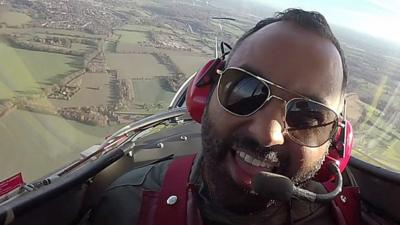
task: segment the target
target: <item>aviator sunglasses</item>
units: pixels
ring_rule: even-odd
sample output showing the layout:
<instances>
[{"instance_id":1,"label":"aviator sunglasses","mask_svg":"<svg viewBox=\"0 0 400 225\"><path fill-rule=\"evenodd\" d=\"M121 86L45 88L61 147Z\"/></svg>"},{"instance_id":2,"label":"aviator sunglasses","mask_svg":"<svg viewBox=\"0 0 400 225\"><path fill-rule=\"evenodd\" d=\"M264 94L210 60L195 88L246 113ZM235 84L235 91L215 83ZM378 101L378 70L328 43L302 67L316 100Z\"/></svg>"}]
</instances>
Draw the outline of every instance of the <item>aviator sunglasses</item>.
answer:
<instances>
[{"instance_id":1,"label":"aviator sunglasses","mask_svg":"<svg viewBox=\"0 0 400 225\"><path fill-rule=\"evenodd\" d=\"M304 146L313 147L318 147L322 145L332 138L336 131L339 124L339 119L338 114L327 106L295 92L289 90L281 86L253 74L243 69L234 67L230 67L225 70L217 72L221 75L218 82L217 91L219 104L228 112L234 115L242 117L246 117L255 113L273 98L283 101L285 103L284 132L296 143ZM271 90L270 86L298 96L287 101L281 97L271 94Z\"/></svg>"}]
</instances>

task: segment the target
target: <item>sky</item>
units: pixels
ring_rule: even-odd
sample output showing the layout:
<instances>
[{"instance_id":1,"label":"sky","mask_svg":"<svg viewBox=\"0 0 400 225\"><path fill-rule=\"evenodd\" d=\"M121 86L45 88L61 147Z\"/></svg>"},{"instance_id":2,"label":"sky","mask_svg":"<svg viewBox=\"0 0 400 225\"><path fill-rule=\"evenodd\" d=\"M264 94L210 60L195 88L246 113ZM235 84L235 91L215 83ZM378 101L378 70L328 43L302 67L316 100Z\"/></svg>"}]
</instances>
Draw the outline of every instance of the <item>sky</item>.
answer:
<instances>
[{"instance_id":1,"label":"sky","mask_svg":"<svg viewBox=\"0 0 400 225\"><path fill-rule=\"evenodd\" d=\"M400 0L255 0L257 1L270 6L279 10L290 8L301 8L305 10L311 10L318 11L324 15L328 21L330 23L349 28L361 32L369 34L378 38L382 38L395 43L400 44Z\"/></svg>"}]
</instances>

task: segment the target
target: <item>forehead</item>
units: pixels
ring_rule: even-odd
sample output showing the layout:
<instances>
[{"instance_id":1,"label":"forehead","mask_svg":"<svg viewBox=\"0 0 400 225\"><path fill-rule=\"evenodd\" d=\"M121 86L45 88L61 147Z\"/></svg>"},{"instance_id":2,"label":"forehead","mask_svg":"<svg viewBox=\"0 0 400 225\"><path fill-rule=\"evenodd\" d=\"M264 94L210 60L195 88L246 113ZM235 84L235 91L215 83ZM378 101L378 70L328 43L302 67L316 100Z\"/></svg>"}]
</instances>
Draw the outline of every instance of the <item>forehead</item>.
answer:
<instances>
[{"instance_id":1,"label":"forehead","mask_svg":"<svg viewBox=\"0 0 400 225\"><path fill-rule=\"evenodd\" d=\"M238 67L250 70L257 75L265 78L283 86L290 90L298 92L311 98L316 98L329 105L335 106L339 103L343 74L342 65L339 53L336 48L330 40L322 37L318 34L308 30L290 22L277 22L268 25L246 38L236 49L231 56L228 67Z\"/></svg>"}]
</instances>

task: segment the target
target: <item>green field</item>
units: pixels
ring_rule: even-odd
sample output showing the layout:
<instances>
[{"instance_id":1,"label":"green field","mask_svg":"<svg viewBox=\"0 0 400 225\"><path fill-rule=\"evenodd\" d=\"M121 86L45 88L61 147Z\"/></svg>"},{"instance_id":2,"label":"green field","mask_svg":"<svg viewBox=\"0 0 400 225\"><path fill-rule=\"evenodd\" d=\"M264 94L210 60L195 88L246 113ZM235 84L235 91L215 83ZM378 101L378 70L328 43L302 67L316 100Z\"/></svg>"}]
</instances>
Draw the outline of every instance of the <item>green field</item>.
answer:
<instances>
[{"instance_id":1,"label":"green field","mask_svg":"<svg viewBox=\"0 0 400 225\"><path fill-rule=\"evenodd\" d=\"M160 27L151 26L141 25L132 24L128 24L118 28L122 30L139 31L156 31L168 33L173 33L171 29Z\"/></svg>"},{"instance_id":2,"label":"green field","mask_svg":"<svg viewBox=\"0 0 400 225\"><path fill-rule=\"evenodd\" d=\"M134 94L135 98L135 103L140 104L155 104L160 103L164 105L168 105L172 99L174 95L174 93L161 88L160 80L158 79L154 79L152 80L144 80L140 81L136 80L133 81Z\"/></svg>"},{"instance_id":3,"label":"green field","mask_svg":"<svg viewBox=\"0 0 400 225\"><path fill-rule=\"evenodd\" d=\"M400 173L400 154L395 151L383 151L373 156L366 155L364 151L357 148L353 150L352 155L353 156L359 159L379 167L384 168L391 171ZM398 141L397 144L397 149L399 149L400 145Z\"/></svg>"},{"instance_id":4,"label":"green field","mask_svg":"<svg viewBox=\"0 0 400 225\"><path fill-rule=\"evenodd\" d=\"M116 50L118 52L127 52L134 51L134 49L138 47L139 42L142 42L147 40L147 36L146 32L124 31L118 30L120 31L116 31L116 34L121 35L117 43Z\"/></svg>"},{"instance_id":5,"label":"green field","mask_svg":"<svg viewBox=\"0 0 400 225\"><path fill-rule=\"evenodd\" d=\"M59 107L71 107L92 106L107 105L111 99L111 96L109 84L109 75L106 73L86 73L79 78L77 78L82 80L81 87L79 91L69 100L50 99L49 102L53 105Z\"/></svg>"},{"instance_id":6,"label":"green field","mask_svg":"<svg viewBox=\"0 0 400 225\"><path fill-rule=\"evenodd\" d=\"M207 56L202 56L190 55L178 52L175 53L171 52L166 53L170 56L173 61L188 77L199 70L201 66L205 65L206 63L210 58L205 57Z\"/></svg>"},{"instance_id":7,"label":"green field","mask_svg":"<svg viewBox=\"0 0 400 225\"><path fill-rule=\"evenodd\" d=\"M60 54L51 53L12 48L4 42L0 42L0 99L9 98L22 94L30 94L39 92L41 87L51 85L61 79L67 73L82 68L83 60L81 57L71 56Z\"/></svg>"},{"instance_id":8,"label":"green field","mask_svg":"<svg viewBox=\"0 0 400 225\"><path fill-rule=\"evenodd\" d=\"M86 52L91 52L96 50L96 46L93 46L84 44L76 43L72 43L72 47L71 47L72 49Z\"/></svg>"},{"instance_id":9,"label":"green field","mask_svg":"<svg viewBox=\"0 0 400 225\"><path fill-rule=\"evenodd\" d=\"M163 65L158 63L156 59L150 54L123 54L108 53L106 56L106 60L109 67L118 71L118 75L122 78L152 78L156 76L165 76L170 75L168 69Z\"/></svg>"},{"instance_id":10,"label":"green field","mask_svg":"<svg viewBox=\"0 0 400 225\"><path fill-rule=\"evenodd\" d=\"M47 36L49 35L62 37L63 36L67 37L84 38L98 39L105 38L105 35L103 35L91 34L75 30L68 30L58 29L46 28L28 27L23 29L17 28L4 28L0 29L0 34L24 34L33 35L31 34Z\"/></svg>"},{"instance_id":11,"label":"green field","mask_svg":"<svg viewBox=\"0 0 400 225\"><path fill-rule=\"evenodd\" d=\"M27 23L31 21L31 19L28 15L21 13L16 12L4 11L0 10L0 23L4 23L8 25L9 26L20 26Z\"/></svg>"},{"instance_id":12,"label":"green field","mask_svg":"<svg viewBox=\"0 0 400 225\"><path fill-rule=\"evenodd\" d=\"M150 54L113 54L111 53L106 55L108 66L112 69L116 69L120 78L130 79L133 81L134 97L134 102L137 104L160 104L167 106L172 98L174 93L165 90L161 84L158 76L170 76L169 72L165 66L158 63L156 59ZM158 111L157 110L152 112L154 113ZM139 110L141 114L143 112Z\"/></svg>"},{"instance_id":13,"label":"green field","mask_svg":"<svg viewBox=\"0 0 400 225\"><path fill-rule=\"evenodd\" d=\"M120 43L135 44L136 44L139 42L141 42L147 40L147 37L146 32L125 31L124 31L117 31L116 33L122 36L121 37L119 40Z\"/></svg>"},{"instance_id":14,"label":"green field","mask_svg":"<svg viewBox=\"0 0 400 225\"><path fill-rule=\"evenodd\" d=\"M60 117L40 114L17 110L0 119L0 128L2 131L0 137L0 163L1 167L0 174L0 180L10 176L21 171L25 180L28 182L41 177L79 158L79 153L91 146L102 142L106 136L118 128L105 127L105 128L90 126L73 121L66 120Z\"/></svg>"},{"instance_id":15,"label":"green field","mask_svg":"<svg viewBox=\"0 0 400 225\"><path fill-rule=\"evenodd\" d=\"M53 34L57 35L74 37L85 38L103 38L104 36L105 35L90 34L85 32L74 30L53 29L52 29L46 28L29 28L24 30L33 32L37 33L48 34Z\"/></svg>"},{"instance_id":16,"label":"green field","mask_svg":"<svg viewBox=\"0 0 400 225\"><path fill-rule=\"evenodd\" d=\"M356 157L378 166L394 171L400 172L400 152L397 150L400 149L400 133L394 126L396 117L392 117L393 121L386 121L380 114L379 110L372 106L364 103L362 105L366 113L359 125L355 129L354 133L355 141L354 148L355 150L353 155Z\"/></svg>"}]
</instances>

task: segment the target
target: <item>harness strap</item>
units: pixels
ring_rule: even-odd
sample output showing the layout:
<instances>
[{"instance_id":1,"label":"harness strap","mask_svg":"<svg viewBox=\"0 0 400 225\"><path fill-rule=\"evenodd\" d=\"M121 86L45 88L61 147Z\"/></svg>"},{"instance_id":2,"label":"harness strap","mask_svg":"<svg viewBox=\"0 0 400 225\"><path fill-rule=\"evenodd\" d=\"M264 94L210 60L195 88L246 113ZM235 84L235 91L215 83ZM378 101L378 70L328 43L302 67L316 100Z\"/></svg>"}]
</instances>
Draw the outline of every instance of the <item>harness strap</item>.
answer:
<instances>
[{"instance_id":1,"label":"harness strap","mask_svg":"<svg viewBox=\"0 0 400 225\"><path fill-rule=\"evenodd\" d=\"M188 183L192 165L196 155L192 155L188 156L182 157L171 162L167 169L161 189L157 204L157 208L155 214L155 221L154 225L183 225L187 224L187 213L188 191L189 186Z\"/></svg>"},{"instance_id":2,"label":"harness strap","mask_svg":"<svg viewBox=\"0 0 400 225\"><path fill-rule=\"evenodd\" d=\"M360 194L359 187L347 186L349 187L343 187L343 191L332 201L332 208L333 212L336 216L338 224L343 225L361 225L361 215ZM334 183L330 181L323 183L327 191L332 191L335 187Z\"/></svg>"}]
</instances>

